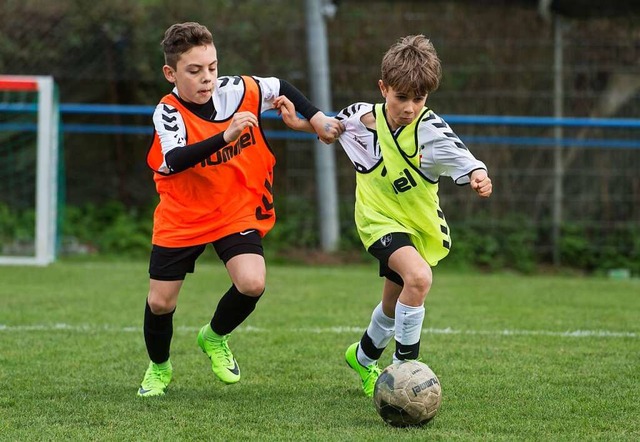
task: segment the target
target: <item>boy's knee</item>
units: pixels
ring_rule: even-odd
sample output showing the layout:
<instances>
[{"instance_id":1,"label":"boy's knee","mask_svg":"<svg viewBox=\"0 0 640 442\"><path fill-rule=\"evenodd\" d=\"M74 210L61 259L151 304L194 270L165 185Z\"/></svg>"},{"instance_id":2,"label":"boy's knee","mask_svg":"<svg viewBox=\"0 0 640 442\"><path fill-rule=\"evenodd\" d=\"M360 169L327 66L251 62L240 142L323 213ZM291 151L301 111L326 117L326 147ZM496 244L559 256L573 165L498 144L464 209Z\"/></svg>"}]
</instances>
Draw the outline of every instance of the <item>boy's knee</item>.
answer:
<instances>
[{"instance_id":1,"label":"boy's knee","mask_svg":"<svg viewBox=\"0 0 640 442\"><path fill-rule=\"evenodd\" d=\"M260 296L264 292L265 288L265 279L257 276L246 278L236 283L236 287L240 293L249 296Z\"/></svg>"},{"instance_id":2,"label":"boy's knee","mask_svg":"<svg viewBox=\"0 0 640 442\"><path fill-rule=\"evenodd\" d=\"M409 288L417 293L422 294L425 298L432 285L432 273L429 267L425 267L420 269L405 276L404 282L406 288Z\"/></svg>"},{"instance_id":3,"label":"boy's knee","mask_svg":"<svg viewBox=\"0 0 640 442\"><path fill-rule=\"evenodd\" d=\"M151 293L147 300L147 302L151 311L154 315L160 315L169 313L173 311L176 307L175 303L165 298L161 297L153 296Z\"/></svg>"}]
</instances>

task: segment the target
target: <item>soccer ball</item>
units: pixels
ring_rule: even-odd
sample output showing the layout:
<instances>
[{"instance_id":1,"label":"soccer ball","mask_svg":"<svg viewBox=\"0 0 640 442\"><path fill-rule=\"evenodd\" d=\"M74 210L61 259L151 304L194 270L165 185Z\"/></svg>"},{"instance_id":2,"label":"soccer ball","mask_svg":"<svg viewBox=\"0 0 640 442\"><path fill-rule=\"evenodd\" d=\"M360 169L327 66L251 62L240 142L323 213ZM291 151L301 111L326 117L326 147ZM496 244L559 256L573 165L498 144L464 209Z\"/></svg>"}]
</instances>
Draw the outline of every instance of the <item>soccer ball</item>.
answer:
<instances>
[{"instance_id":1,"label":"soccer ball","mask_svg":"<svg viewBox=\"0 0 640 442\"><path fill-rule=\"evenodd\" d=\"M441 385L436 375L426 364L416 361L407 361L399 363L395 363L385 368L380 375L375 385L373 398L377 412L385 422L392 426L401 427L423 425L432 419L436 414L441 403Z\"/></svg>"}]
</instances>

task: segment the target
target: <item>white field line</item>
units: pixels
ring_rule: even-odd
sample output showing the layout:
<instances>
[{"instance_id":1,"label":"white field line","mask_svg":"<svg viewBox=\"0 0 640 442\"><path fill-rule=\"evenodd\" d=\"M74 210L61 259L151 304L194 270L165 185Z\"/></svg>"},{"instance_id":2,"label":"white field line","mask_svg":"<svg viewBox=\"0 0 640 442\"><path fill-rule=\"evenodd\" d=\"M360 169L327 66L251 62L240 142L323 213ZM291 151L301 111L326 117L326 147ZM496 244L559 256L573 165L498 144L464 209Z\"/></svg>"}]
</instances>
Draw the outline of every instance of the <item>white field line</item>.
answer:
<instances>
[{"instance_id":1,"label":"white field line","mask_svg":"<svg viewBox=\"0 0 640 442\"><path fill-rule=\"evenodd\" d=\"M640 333L603 330L569 330L565 331L509 329L495 330L472 330L445 328L426 328L422 330L422 334L449 335L479 335L502 336L546 336L566 338L582 338L586 337L605 338L631 338L636 339L640 338ZM142 324L135 326L122 326L83 324L77 325L61 323L53 324L11 325L0 324L0 332L59 331L67 331L81 333L99 333L103 332L118 333L142 333ZM339 327L312 327L290 328L277 331L286 331L292 333L330 334L358 334L363 332L363 327L343 326ZM269 333L272 329L250 326L242 326L236 332L261 333ZM174 330L180 333L191 333L198 332L201 327L177 326Z\"/></svg>"}]
</instances>

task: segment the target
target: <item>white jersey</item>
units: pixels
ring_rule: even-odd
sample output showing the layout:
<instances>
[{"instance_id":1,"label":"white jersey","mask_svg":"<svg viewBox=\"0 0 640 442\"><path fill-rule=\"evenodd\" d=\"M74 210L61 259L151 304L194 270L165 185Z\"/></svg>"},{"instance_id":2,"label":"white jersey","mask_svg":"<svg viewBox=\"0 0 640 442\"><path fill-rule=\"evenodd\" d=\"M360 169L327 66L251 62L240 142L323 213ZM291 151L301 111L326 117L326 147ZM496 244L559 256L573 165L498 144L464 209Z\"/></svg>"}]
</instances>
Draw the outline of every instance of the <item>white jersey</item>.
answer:
<instances>
[{"instance_id":1,"label":"white jersey","mask_svg":"<svg viewBox=\"0 0 640 442\"><path fill-rule=\"evenodd\" d=\"M156 107L153 116L153 123L161 144L163 155L175 148L185 146L187 142L186 137L186 129L182 116L171 106L160 102ZM210 121L223 121L231 117L237 110L243 98L245 91L244 83L239 76L225 76L217 78L217 84L212 94L214 112ZM262 99L260 113L273 109L273 101L280 93L280 79L273 77L252 77L257 80L261 91ZM164 162L158 171L162 172L170 172ZM179 96L177 88L173 88L172 93Z\"/></svg>"},{"instance_id":2,"label":"white jersey","mask_svg":"<svg viewBox=\"0 0 640 442\"><path fill-rule=\"evenodd\" d=\"M473 170L482 169L487 170L486 165L475 158L464 144L456 135L445 121L434 113L430 111L418 125L417 132L418 144L420 148L420 169L426 178L436 184L441 176L450 176L457 185L469 184L469 175ZM361 121L362 116L373 111L374 104L360 102L351 105L340 111L336 117L345 124L345 131L339 138L340 143L351 161L358 172L365 173L373 169L382 159L378 138L375 130L367 128Z\"/></svg>"}]
</instances>

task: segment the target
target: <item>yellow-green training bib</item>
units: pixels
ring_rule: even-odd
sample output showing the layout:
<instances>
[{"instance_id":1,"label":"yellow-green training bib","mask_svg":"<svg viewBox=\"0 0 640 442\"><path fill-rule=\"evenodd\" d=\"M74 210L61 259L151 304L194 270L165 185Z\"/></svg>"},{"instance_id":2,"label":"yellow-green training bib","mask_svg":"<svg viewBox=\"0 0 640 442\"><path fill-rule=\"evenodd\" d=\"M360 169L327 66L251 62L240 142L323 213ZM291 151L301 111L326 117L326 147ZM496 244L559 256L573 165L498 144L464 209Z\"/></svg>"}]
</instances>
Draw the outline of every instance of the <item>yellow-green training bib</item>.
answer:
<instances>
[{"instance_id":1,"label":"yellow-green training bib","mask_svg":"<svg viewBox=\"0 0 640 442\"><path fill-rule=\"evenodd\" d=\"M355 220L359 236L366 249L383 236L395 232L403 232L408 234L419 253L433 267L449 253L451 242L448 226L443 213L439 206L438 184L429 181L420 171L420 150L417 139L417 125L431 110L424 108L420 116L402 130L397 139L393 136L386 120L384 104L376 104L374 110L377 134L383 159L375 168L364 173L358 172L356 176L356 189Z\"/></svg>"}]
</instances>

